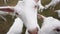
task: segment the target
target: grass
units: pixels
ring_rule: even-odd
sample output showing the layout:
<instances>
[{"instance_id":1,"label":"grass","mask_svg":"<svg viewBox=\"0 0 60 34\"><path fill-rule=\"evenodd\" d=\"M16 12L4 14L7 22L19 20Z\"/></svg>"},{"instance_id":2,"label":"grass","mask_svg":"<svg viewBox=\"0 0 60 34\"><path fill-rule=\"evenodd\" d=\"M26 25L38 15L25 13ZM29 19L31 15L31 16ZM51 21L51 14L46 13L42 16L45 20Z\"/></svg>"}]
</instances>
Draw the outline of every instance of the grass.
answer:
<instances>
[{"instance_id":1,"label":"grass","mask_svg":"<svg viewBox=\"0 0 60 34\"><path fill-rule=\"evenodd\" d=\"M7 16L2 15L7 19L8 22L4 22L4 20L0 18L0 34L7 34L5 33L9 30L10 26L13 24L14 18L13 20L11 15L5 15ZM45 16L53 16L54 18L60 19L60 18L58 18L57 12L56 14L54 11L54 10L47 8L49 9L47 9L42 12L39 13ZM42 0L42 3L44 6L50 2L52 0ZM15 1L17 0L13 1L15 0L9 0L8 5L12 5L10 4L15 5ZM60 3L55 6L55 10L56 10L60 9ZM41 28L41 26L42 22L43 21L38 19L38 22ZM24 25L22 34L24 34L26 28L25 27ZM0 0L0 5L4 5L1 1L3 0ZM38 11L40 11L39 9ZM11 2L12 1L14 2Z\"/></svg>"}]
</instances>

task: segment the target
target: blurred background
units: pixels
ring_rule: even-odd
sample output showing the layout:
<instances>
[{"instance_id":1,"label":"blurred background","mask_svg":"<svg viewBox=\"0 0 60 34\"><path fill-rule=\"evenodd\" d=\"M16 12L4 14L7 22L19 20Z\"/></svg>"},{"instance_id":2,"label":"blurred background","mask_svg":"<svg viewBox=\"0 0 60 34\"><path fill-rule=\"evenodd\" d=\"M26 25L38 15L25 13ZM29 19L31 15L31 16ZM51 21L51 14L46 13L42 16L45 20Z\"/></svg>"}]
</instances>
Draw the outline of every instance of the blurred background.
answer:
<instances>
[{"instance_id":1,"label":"blurred background","mask_svg":"<svg viewBox=\"0 0 60 34\"><path fill-rule=\"evenodd\" d=\"M13 19L12 20L12 16L8 14L6 15L1 15L4 16L7 20L9 22L5 22L0 16L0 34L6 34L6 33L9 29L12 24L13 24L14 20L16 17ZM59 18L58 15L55 11L54 13L54 10L48 8L48 9L42 11L44 12L38 12L38 13L43 15L46 16L51 16L60 20L60 16ZM5 6L9 5L10 6L15 6L17 4L18 0L8 0L7 4L4 3L4 0L0 0L0 6ZM42 5L44 6L50 2L52 0L42 0ZM54 8L55 10L59 10L60 8L60 3L58 3ZM42 21L42 19L38 19L38 22L41 27ZM26 33L25 32L25 29L27 28L23 27L23 31L22 34ZM40 11L39 9L38 11Z\"/></svg>"}]
</instances>

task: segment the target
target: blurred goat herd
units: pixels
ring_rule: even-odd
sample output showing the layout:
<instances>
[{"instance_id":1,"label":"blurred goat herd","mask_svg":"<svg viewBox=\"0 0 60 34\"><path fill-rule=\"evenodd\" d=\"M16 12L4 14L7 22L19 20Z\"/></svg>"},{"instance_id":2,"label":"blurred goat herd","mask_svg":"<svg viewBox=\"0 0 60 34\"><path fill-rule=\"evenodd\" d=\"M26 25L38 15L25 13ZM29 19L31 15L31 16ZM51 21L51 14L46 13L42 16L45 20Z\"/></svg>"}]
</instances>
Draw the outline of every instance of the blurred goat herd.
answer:
<instances>
[{"instance_id":1,"label":"blurred goat herd","mask_svg":"<svg viewBox=\"0 0 60 34\"><path fill-rule=\"evenodd\" d=\"M60 17L60 10L56 10L54 8L60 2L60 0L51 0L51 2L48 4L44 6L42 5L41 0L23 0L21 1L21 0L18 0L18 2L16 6L2 6L0 7L0 14L3 14L3 15L9 14L12 15L12 18L14 18L14 16L16 16L15 20L14 21L13 25L10 27L9 31L6 34L21 34L22 33L22 29L23 29L23 23L26 26L26 31L25 34L60 34L60 20L57 19L51 16L51 17L46 17L40 14L37 14L38 11L37 11L37 9L40 10L40 12L43 12L43 10L45 10L48 9L50 7L50 9L52 9L55 10L54 12L57 12L58 13L58 17ZM39 26L37 21L37 18L40 19L42 18L43 19L43 22L41 28ZM4 21L7 21L6 18L5 18L1 15L0 16ZM5 4L8 4L6 3L6 0L4 0L5 1ZM36 28L35 30L34 28ZM8 0L7 0L8 1ZM53 7L53 8L52 8Z\"/></svg>"}]
</instances>

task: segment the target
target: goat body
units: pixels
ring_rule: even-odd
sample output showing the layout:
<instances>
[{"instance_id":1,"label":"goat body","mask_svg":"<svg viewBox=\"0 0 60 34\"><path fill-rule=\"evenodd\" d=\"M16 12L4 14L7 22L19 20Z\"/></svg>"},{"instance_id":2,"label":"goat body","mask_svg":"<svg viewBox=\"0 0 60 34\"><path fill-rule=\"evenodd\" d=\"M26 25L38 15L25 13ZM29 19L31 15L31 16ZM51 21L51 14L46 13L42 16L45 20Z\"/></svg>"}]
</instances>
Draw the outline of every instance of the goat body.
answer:
<instances>
[{"instance_id":1,"label":"goat body","mask_svg":"<svg viewBox=\"0 0 60 34\"><path fill-rule=\"evenodd\" d=\"M23 26L23 21L18 17L17 17L14 22L13 25L12 25L7 33L8 34L21 34Z\"/></svg>"}]
</instances>

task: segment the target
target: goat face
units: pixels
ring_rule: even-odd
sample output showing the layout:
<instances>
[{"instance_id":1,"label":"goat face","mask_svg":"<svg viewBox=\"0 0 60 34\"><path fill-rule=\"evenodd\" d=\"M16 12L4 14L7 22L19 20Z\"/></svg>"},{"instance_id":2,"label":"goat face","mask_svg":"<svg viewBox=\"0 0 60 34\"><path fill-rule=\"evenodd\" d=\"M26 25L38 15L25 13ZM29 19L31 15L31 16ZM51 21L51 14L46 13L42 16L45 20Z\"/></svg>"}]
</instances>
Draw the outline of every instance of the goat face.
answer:
<instances>
[{"instance_id":1,"label":"goat face","mask_svg":"<svg viewBox=\"0 0 60 34\"><path fill-rule=\"evenodd\" d=\"M45 19L41 28L41 33L44 34L60 34L60 21L54 18L50 17L49 17Z\"/></svg>"}]
</instances>

